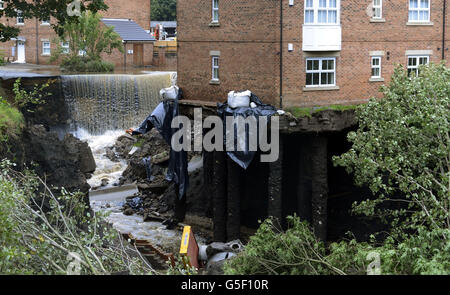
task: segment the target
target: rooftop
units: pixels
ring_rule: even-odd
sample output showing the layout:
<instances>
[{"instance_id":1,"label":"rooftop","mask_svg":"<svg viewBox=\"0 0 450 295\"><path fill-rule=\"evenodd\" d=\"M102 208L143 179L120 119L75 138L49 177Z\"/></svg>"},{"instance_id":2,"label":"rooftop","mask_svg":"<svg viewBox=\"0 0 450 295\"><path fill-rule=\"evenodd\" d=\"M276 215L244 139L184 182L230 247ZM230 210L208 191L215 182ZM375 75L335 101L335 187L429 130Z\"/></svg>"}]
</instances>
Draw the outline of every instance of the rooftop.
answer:
<instances>
[{"instance_id":1,"label":"rooftop","mask_svg":"<svg viewBox=\"0 0 450 295\"><path fill-rule=\"evenodd\" d=\"M114 31L119 34L123 41L143 41L147 42L156 40L135 22L130 19L111 19L103 18L102 21L104 24L110 27L114 27Z\"/></svg>"}]
</instances>

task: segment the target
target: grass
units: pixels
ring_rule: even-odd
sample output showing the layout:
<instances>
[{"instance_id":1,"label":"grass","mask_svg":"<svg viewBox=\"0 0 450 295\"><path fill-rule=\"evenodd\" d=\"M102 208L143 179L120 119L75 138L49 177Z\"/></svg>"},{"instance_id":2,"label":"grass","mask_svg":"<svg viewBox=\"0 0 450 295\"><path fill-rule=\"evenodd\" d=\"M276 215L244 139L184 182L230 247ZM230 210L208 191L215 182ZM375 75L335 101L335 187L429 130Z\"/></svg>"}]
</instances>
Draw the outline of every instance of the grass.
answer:
<instances>
[{"instance_id":1,"label":"grass","mask_svg":"<svg viewBox=\"0 0 450 295\"><path fill-rule=\"evenodd\" d=\"M0 97L0 141L5 141L9 136L14 136L20 133L24 125L24 118L21 112L17 108L13 107L6 102Z\"/></svg>"},{"instance_id":2,"label":"grass","mask_svg":"<svg viewBox=\"0 0 450 295\"><path fill-rule=\"evenodd\" d=\"M290 107L286 108L286 111L291 113L294 116L298 118L303 117L307 117L311 118L314 113L318 113L324 111L330 110L339 111L343 112L349 110L354 110L359 106L357 105L329 105L331 106L317 107L308 107L304 108L298 107Z\"/></svg>"}]
</instances>

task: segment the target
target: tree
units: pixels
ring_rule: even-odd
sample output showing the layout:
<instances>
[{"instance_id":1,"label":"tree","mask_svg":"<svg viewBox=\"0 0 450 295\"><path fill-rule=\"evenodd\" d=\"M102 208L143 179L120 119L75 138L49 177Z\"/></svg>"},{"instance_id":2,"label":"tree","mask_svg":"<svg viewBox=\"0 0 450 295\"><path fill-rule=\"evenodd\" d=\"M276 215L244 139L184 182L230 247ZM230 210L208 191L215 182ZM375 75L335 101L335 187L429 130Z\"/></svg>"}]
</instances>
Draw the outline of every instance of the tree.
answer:
<instances>
[{"instance_id":1,"label":"tree","mask_svg":"<svg viewBox=\"0 0 450 295\"><path fill-rule=\"evenodd\" d=\"M44 20L52 17L56 19L57 23L51 25L59 36L63 35L63 26L68 22L76 22L78 17L75 15L70 16L67 11L68 5L75 2L72 0L34 0L30 1L18 0L4 0L5 8L4 10L0 10L0 17L4 16L14 18L17 16L17 10L21 10L25 19L36 18L40 20ZM104 2L104 0L77 0L80 4L80 8L81 12L90 11L94 13L101 11L107 10L108 6ZM14 26L10 26L0 23L0 41L5 42L18 36L20 32L20 29Z\"/></svg>"},{"instance_id":2,"label":"tree","mask_svg":"<svg viewBox=\"0 0 450 295\"><path fill-rule=\"evenodd\" d=\"M111 54L115 48L123 53L124 51L122 42L120 36L115 32L113 27L108 27L101 24L101 16L97 13L93 13L86 11L81 14L77 21L65 23L63 27L63 35L56 43L60 45L51 58L52 61L57 59L63 57L61 65L71 71L92 71L96 72L111 71L112 69L109 63L103 62L101 56L102 53ZM62 41L69 43L69 51L65 53L65 49L61 45ZM79 55L80 51L85 52L85 55Z\"/></svg>"},{"instance_id":3,"label":"tree","mask_svg":"<svg viewBox=\"0 0 450 295\"><path fill-rule=\"evenodd\" d=\"M151 19L157 21L176 21L176 0L152 0L151 3Z\"/></svg>"},{"instance_id":4,"label":"tree","mask_svg":"<svg viewBox=\"0 0 450 295\"><path fill-rule=\"evenodd\" d=\"M359 124L358 131L349 133L348 140L354 145L348 152L334 159L336 164L346 167L349 173L353 173L357 184L368 184L373 193L379 196L374 200L369 200L361 203L354 209L367 215L389 216L398 238L405 237L405 233L415 233L427 230L444 230L447 234L450 227L450 194L450 138L449 134L450 102L450 71L444 64L421 67L419 77L409 77L403 67L397 68L388 87L383 87L384 98L380 100L371 99L369 103L358 108L356 114ZM394 203L405 204L394 209L381 209L379 204ZM450 238L443 233L444 240Z\"/></svg>"}]
</instances>

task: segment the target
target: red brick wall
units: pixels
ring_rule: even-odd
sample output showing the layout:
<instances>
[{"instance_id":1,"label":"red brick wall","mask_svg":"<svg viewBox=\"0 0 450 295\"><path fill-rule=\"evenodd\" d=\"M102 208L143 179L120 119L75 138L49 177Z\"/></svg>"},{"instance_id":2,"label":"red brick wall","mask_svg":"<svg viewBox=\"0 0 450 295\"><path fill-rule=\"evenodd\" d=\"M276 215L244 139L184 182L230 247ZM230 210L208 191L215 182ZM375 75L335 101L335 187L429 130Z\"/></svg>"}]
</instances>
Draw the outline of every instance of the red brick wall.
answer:
<instances>
[{"instance_id":1,"label":"red brick wall","mask_svg":"<svg viewBox=\"0 0 450 295\"><path fill-rule=\"evenodd\" d=\"M277 1L269 0L256 0L242 1L220 0L220 17L219 26L210 26L211 19L212 1L196 0L179 0L177 4L178 39L178 85L184 89L184 93L187 99L218 101L222 102L226 100L228 91L250 89L261 98L268 102L273 102L277 95L279 71L279 26L277 20ZM220 85L210 84L212 76L210 51L220 51L219 63L220 69Z\"/></svg>"},{"instance_id":2,"label":"red brick wall","mask_svg":"<svg viewBox=\"0 0 450 295\"><path fill-rule=\"evenodd\" d=\"M431 26L408 26L408 0L383 1L383 17L386 21L382 23L371 22L366 10L373 0L341 0L342 51L333 54L337 54L336 83L338 90L318 91L304 91L305 81L305 59L308 52L302 52L302 28L304 16L304 1L294 0L294 6L289 6L288 1L283 1L283 33L284 37L283 50L283 106L305 106L354 103L364 101L373 96L380 96L378 91L380 86L389 82L390 77L396 64L407 64L406 50L432 50L431 62L439 62L442 58L442 12L443 0L431 0ZM220 27L210 27L211 15L211 1L189 0L178 0L178 36L179 42L178 79L180 87L184 88L187 98L214 101L222 101L226 99L226 93L231 90L250 89L264 100L279 106L279 1L263 1L251 0L245 1L219 0ZM369 82L371 74L369 51L384 51L382 62L382 76L385 82ZM220 50L220 85L210 85L211 73L211 62L209 54L211 50ZM450 6L446 15L447 30L445 48L449 48L450 24ZM287 52L288 43L294 44L294 52ZM450 51L445 51L447 60Z\"/></svg>"}]
</instances>

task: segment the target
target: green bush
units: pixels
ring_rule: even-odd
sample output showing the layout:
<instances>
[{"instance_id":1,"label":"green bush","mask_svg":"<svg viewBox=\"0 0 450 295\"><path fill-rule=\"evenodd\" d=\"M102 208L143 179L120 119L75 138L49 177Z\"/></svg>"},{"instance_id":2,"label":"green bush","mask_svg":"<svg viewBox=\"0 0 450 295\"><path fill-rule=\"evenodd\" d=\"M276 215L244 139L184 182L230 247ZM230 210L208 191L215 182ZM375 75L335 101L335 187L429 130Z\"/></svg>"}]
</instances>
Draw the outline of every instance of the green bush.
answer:
<instances>
[{"instance_id":1,"label":"green bush","mask_svg":"<svg viewBox=\"0 0 450 295\"><path fill-rule=\"evenodd\" d=\"M113 63L107 62L100 59L96 59L94 60L87 57L79 56L65 59L61 62L61 70L64 72L87 72L96 73L109 72L113 72L115 67Z\"/></svg>"}]
</instances>

